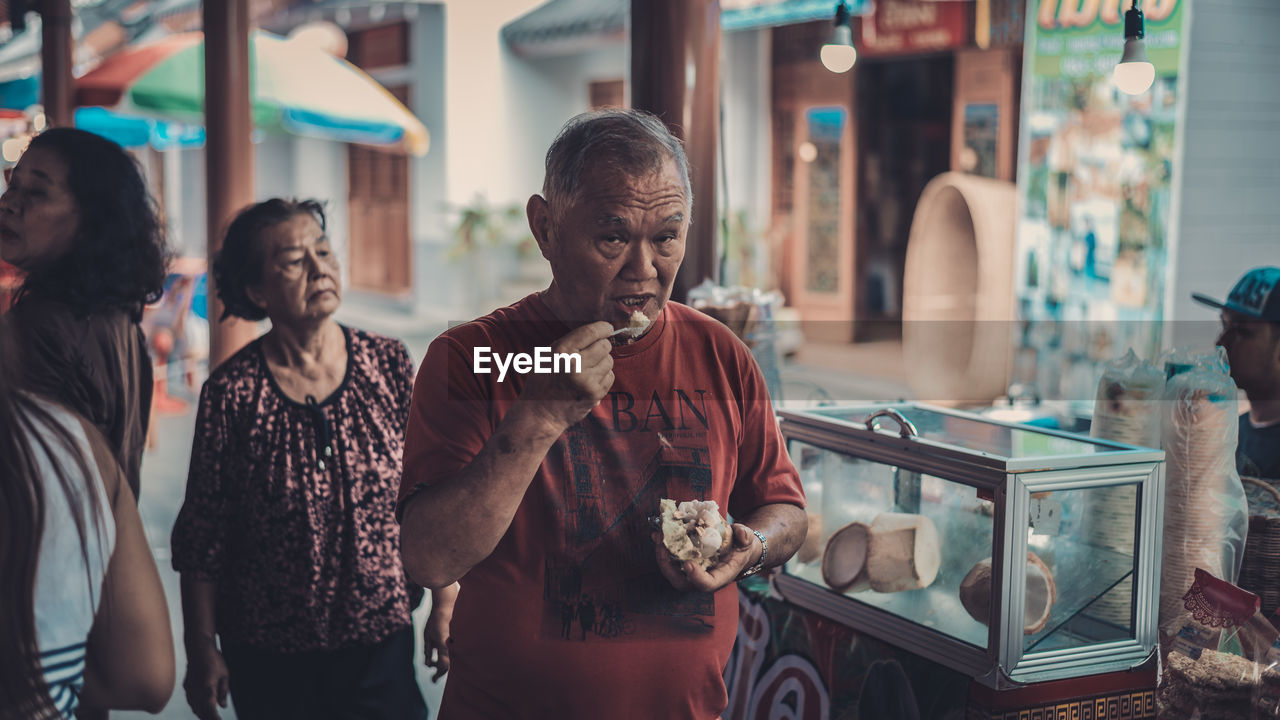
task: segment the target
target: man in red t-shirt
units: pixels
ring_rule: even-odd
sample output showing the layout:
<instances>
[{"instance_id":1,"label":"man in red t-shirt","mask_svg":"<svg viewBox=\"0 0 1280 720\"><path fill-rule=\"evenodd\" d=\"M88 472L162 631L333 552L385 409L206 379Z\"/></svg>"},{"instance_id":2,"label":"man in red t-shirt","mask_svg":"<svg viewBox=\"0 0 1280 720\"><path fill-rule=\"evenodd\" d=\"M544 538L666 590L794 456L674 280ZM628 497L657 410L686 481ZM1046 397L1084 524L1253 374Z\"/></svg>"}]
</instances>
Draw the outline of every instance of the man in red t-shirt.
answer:
<instances>
[{"instance_id":1,"label":"man in red t-shirt","mask_svg":"<svg viewBox=\"0 0 1280 720\"><path fill-rule=\"evenodd\" d=\"M526 205L531 229L554 274L548 289L445 333L432 343L417 378L408 426L400 501L403 563L413 579L435 589L460 581L447 650L451 667L440 718L716 718L727 703L722 675L738 628L736 579L787 560L805 539L804 494L777 427L763 378L747 349L726 327L668 298L685 249L692 199L684 150L660 120L644 112L609 110L577 116L565 126L547 154L545 188ZM650 522L662 500L714 500L733 517L731 546L709 568L673 560ZM563 362L572 353L581 361L569 371Z\"/></svg>"}]
</instances>

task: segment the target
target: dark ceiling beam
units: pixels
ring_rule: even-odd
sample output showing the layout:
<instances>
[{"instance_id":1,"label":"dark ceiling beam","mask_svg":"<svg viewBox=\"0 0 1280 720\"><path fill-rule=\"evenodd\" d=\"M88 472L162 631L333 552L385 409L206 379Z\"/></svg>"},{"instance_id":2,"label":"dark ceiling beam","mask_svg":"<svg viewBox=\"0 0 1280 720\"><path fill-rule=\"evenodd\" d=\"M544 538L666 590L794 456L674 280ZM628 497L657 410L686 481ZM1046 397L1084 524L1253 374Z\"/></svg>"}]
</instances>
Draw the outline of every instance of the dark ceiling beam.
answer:
<instances>
[{"instance_id":1,"label":"dark ceiling beam","mask_svg":"<svg viewBox=\"0 0 1280 720\"><path fill-rule=\"evenodd\" d=\"M684 260L676 280L672 298L684 303L689 290L707 278L719 280L716 266L718 227L716 180L720 103L719 86L720 0L635 0L631 6L631 106L650 111L664 120L676 135L684 140L689 161L694 204Z\"/></svg>"},{"instance_id":2,"label":"dark ceiling beam","mask_svg":"<svg viewBox=\"0 0 1280 720\"><path fill-rule=\"evenodd\" d=\"M255 165L249 87L249 0L223 0L203 3L205 70L205 116L206 136L205 151L207 210L207 252L210 269L221 246L226 227L237 212L255 200ZM208 277L208 315L210 326L210 368L214 368L258 335L256 324L236 318L221 321L222 303L218 301L211 272Z\"/></svg>"}]
</instances>

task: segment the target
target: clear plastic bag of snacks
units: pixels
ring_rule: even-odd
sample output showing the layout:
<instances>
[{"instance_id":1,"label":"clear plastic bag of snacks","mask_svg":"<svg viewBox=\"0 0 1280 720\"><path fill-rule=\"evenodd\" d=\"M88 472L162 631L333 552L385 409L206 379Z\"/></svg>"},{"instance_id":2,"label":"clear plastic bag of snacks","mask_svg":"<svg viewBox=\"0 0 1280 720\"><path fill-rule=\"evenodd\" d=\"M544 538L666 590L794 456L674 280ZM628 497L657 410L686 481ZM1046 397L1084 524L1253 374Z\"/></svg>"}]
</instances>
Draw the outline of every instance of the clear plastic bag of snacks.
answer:
<instances>
[{"instance_id":1,"label":"clear plastic bag of snacks","mask_svg":"<svg viewBox=\"0 0 1280 720\"><path fill-rule=\"evenodd\" d=\"M1259 720L1280 718L1280 633L1273 622L1261 615L1259 597L1197 568L1194 581L1183 597L1182 611L1161 626L1161 674L1157 697L1158 716L1163 720Z\"/></svg>"}]
</instances>

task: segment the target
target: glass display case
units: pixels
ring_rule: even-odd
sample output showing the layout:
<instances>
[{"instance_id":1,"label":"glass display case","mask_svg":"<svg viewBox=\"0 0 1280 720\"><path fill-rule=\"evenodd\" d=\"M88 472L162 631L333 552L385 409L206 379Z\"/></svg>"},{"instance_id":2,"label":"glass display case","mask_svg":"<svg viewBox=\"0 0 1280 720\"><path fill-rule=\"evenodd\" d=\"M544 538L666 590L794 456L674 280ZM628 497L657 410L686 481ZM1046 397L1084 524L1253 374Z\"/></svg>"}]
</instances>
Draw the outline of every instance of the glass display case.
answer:
<instances>
[{"instance_id":1,"label":"glass display case","mask_svg":"<svg viewBox=\"0 0 1280 720\"><path fill-rule=\"evenodd\" d=\"M1129 669L1145 662L1155 648L1163 510L1163 452L992 419L952 410L910 403L779 411L782 429L808 497L809 539L775 579L776 590L786 600L952 668L994 688Z\"/></svg>"}]
</instances>

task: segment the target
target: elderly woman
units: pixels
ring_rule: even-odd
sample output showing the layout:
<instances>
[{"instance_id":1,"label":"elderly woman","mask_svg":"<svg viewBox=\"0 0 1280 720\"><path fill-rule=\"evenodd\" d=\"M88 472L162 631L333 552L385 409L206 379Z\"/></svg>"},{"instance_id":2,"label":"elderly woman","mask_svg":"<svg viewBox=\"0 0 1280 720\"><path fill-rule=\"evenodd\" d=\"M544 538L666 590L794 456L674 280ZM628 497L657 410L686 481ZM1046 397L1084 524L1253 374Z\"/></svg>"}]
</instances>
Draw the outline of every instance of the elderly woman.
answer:
<instances>
[{"instance_id":1,"label":"elderly woman","mask_svg":"<svg viewBox=\"0 0 1280 720\"><path fill-rule=\"evenodd\" d=\"M161 297L168 254L156 208L136 162L118 145L97 135L71 128L53 128L35 137L13 170L0 202L0 257L24 271L25 277L9 315L21 350L20 387L53 399L91 421L107 440L124 473L133 495L137 496L153 386L151 363L139 322L144 304Z\"/></svg>"},{"instance_id":2,"label":"elderly woman","mask_svg":"<svg viewBox=\"0 0 1280 720\"><path fill-rule=\"evenodd\" d=\"M399 558L399 531L393 513L401 469L402 440L410 401L413 365L403 342L338 324L333 317L341 302L340 268L325 231L325 216L318 202L273 199L248 207L233 221L213 266L216 288L228 314L251 320L271 319L271 329L215 369L202 389L185 501L172 534L173 567L180 573L188 664L184 686L190 706L199 718L216 718L230 691L239 718L426 718L426 708L413 672L412 594ZM435 599L427 644L441 651L451 600L448 591Z\"/></svg>"}]
</instances>

